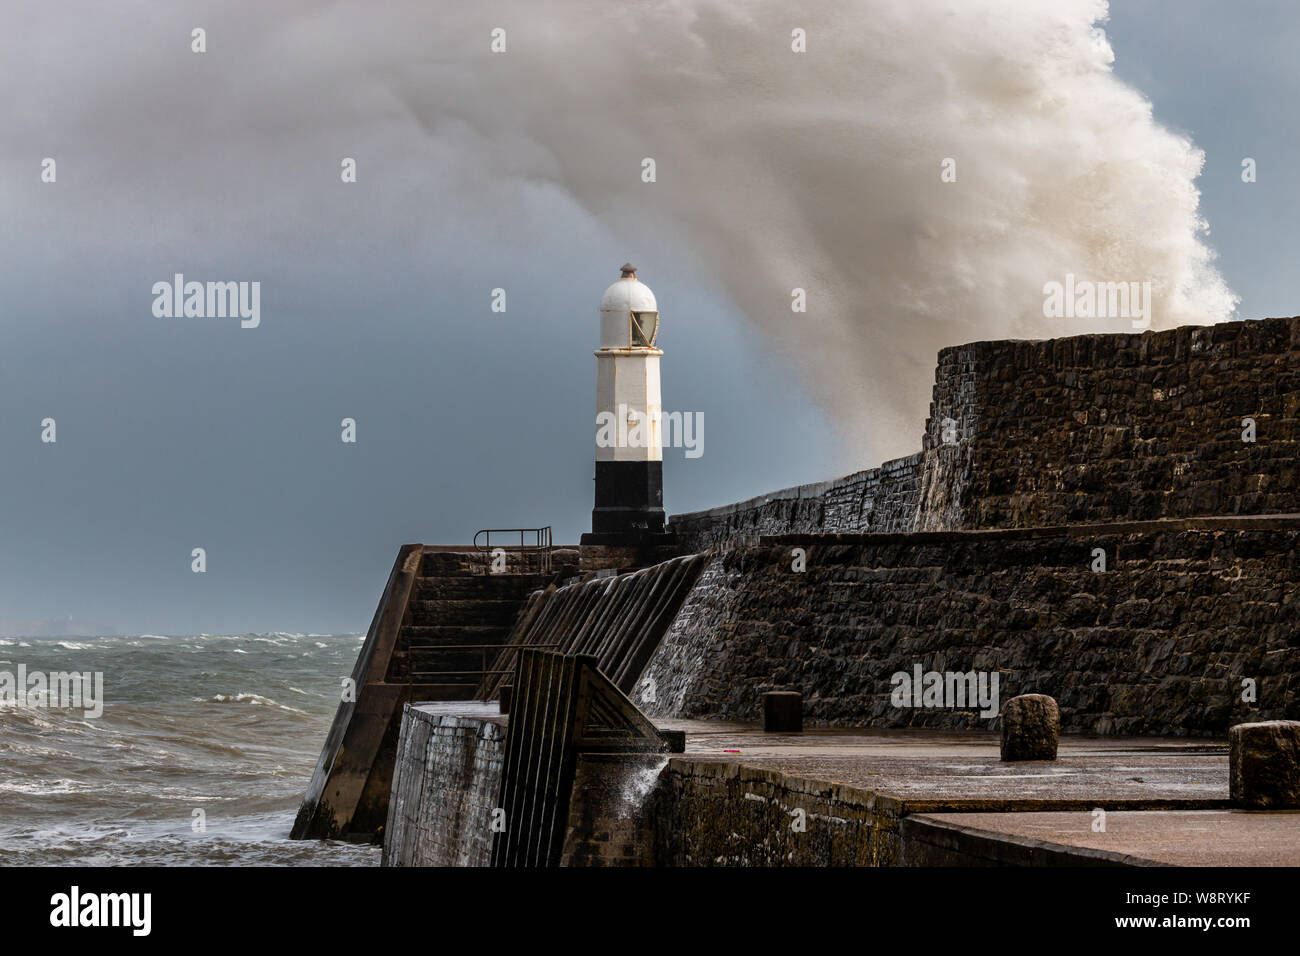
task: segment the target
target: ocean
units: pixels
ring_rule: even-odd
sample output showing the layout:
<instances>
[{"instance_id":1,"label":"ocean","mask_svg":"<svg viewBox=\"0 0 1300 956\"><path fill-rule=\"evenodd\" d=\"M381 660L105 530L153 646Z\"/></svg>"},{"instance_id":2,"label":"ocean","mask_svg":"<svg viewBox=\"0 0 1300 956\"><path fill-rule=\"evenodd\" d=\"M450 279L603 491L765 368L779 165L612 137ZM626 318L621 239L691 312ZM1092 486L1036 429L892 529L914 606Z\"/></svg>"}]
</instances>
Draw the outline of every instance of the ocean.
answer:
<instances>
[{"instance_id":1,"label":"ocean","mask_svg":"<svg viewBox=\"0 0 1300 956\"><path fill-rule=\"evenodd\" d=\"M379 847L327 841L291 841L287 837L338 704L342 679L351 673L363 635L272 634L0 639L0 674L72 672L103 672L103 715L89 717L83 709L20 706L12 701L0 703L0 865L205 865L378 866Z\"/></svg>"}]
</instances>

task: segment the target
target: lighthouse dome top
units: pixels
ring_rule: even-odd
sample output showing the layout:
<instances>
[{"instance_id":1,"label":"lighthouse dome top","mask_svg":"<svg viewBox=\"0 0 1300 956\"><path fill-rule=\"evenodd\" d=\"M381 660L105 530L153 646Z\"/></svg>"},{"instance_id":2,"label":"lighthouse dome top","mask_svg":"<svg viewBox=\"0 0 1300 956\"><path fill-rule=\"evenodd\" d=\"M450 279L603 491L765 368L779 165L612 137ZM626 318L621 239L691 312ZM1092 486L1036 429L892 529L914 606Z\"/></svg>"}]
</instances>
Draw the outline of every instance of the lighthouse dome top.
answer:
<instances>
[{"instance_id":1,"label":"lighthouse dome top","mask_svg":"<svg viewBox=\"0 0 1300 956\"><path fill-rule=\"evenodd\" d=\"M602 295L599 311L636 312L657 312L657 303L651 290L636 278L635 268L626 264L623 268L623 277L609 286Z\"/></svg>"}]
</instances>

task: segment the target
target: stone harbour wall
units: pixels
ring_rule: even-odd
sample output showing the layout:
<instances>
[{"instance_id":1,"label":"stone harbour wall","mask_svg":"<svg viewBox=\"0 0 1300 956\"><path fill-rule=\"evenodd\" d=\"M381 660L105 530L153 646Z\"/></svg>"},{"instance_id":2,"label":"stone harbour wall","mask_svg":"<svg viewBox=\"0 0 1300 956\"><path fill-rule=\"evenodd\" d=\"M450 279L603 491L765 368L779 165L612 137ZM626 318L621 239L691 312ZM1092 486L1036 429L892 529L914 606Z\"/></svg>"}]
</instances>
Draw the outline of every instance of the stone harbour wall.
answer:
<instances>
[{"instance_id":1,"label":"stone harbour wall","mask_svg":"<svg viewBox=\"0 0 1300 956\"><path fill-rule=\"evenodd\" d=\"M686 547L698 550L761 534L888 532L1031 527L1194 516L1300 513L1300 318L1276 318L1130 334L1086 335L1043 341L989 341L948 348L939 353L931 406L917 454L836 480L779 491L733 505L671 517L670 524ZM1255 441L1243 441L1244 419L1254 420Z\"/></svg>"},{"instance_id":2,"label":"stone harbour wall","mask_svg":"<svg viewBox=\"0 0 1300 956\"><path fill-rule=\"evenodd\" d=\"M970 709L900 708L891 703L891 675L900 671L998 672L1000 700L1024 693L1048 693L1060 703L1063 729L1074 733L1222 735L1233 722L1300 718L1300 518L1227 518L1011 531L774 537L714 555L642 676L655 699L642 705L654 717L757 720L763 691L801 691L806 719L823 725L954 728L999 726ZM1257 701L1242 701L1244 679L1255 680ZM806 551L806 571L793 570L795 547ZM1094 571L1096 548L1105 553L1106 571Z\"/></svg>"},{"instance_id":3,"label":"stone harbour wall","mask_svg":"<svg viewBox=\"0 0 1300 956\"><path fill-rule=\"evenodd\" d=\"M478 704L483 716L438 714L429 705L409 705L405 707L383 847L382 866L488 866L492 844L492 809L497 806L505 747L505 718L485 715L488 708ZM472 708L476 705L461 703L457 707Z\"/></svg>"},{"instance_id":4,"label":"stone harbour wall","mask_svg":"<svg viewBox=\"0 0 1300 956\"><path fill-rule=\"evenodd\" d=\"M884 463L878 468L861 471L833 481L809 484L777 491L750 500L704 511L672 516L671 525L684 549L697 551L719 546L746 536L775 533L894 531L911 530L919 485L921 454Z\"/></svg>"},{"instance_id":5,"label":"stone harbour wall","mask_svg":"<svg viewBox=\"0 0 1300 956\"><path fill-rule=\"evenodd\" d=\"M635 867L656 865L656 826L661 814L665 794L661 785L661 774L669 758L658 754L584 754L579 757L571 797L568 826L561 858L561 866Z\"/></svg>"},{"instance_id":6,"label":"stone harbour wall","mask_svg":"<svg viewBox=\"0 0 1300 956\"><path fill-rule=\"evenodd\" d=\"M656 859L659 866L892 866L898 861L900 806L893 800L845 786L732 763L673 758L661 777L655 819L657 824Z\"/></svg>"},{"instance_id":7,"label":"stone harbour wall","mask_svg":"<svg viewBox=\"0 0 1300 956\"><path fill-rule=\"evenodd\" d=\"M976 398L979 411L972 444L969 483L963 492L961 527L1017 527L1190 516L1300 512L1300 318L1238 322L1144 334L1083 336L1040 342L988 342L967 346L979 371ZM1255 442L1242 441L1245 418L1256 421Z\"/></svg>"}]
</instances>

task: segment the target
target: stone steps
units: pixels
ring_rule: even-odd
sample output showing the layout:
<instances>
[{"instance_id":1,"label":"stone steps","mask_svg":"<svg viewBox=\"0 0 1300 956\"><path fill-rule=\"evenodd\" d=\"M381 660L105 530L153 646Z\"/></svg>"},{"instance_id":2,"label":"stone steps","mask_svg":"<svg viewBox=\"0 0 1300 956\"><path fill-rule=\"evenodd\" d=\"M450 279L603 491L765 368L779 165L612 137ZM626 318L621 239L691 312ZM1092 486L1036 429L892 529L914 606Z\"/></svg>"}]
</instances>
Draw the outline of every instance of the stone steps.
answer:
<instances>
[{"instance_id":1,"label":"stone steps","mask_svg":"<svg viewBox=\"0 0 1300 956\"><path fill-rule=\"evenodd\" d=\"M501 625L496 624L480 625L458 624L454 625L430 625L408 626L401 629L402 646L444 646L457 643L490 643L481 639L497 636L510 630L509 624Z\"/></svg>"},{"instance_id":2,"label":"stone steps","mask_svg":"<svg viewBox=\"0 0 1300 956\"><path fill-rule=\"evenodd\" d=\"M400 548L358 660L363 677L356 700L340 704L292 832L295 837L331 837L373 838L386 821L396 740L404 703L431 700L470 700L478 689L485 660L491 667L498 652L463 645L497 645L506 642L518 610L533 592L577 571L577 551L557 549L551 556L551 574L524 568L518 560L507 561L507 573L488 574L488 556L467 546L443 547L408 544Z\"/></svg>"},{"instance_id":3,"label":"stone steps","mask_svg":"<svg viewBox=\"0 0 1300 956\"><path fill-rule=\"evenodd\" d=\"M426 551L421 560L422 577L416 578L385 678L388 683L400 683L409 681L445 684L478 684L483 668L493 666L497 652L462 645L505 644L519 611L531 593L550 584L555 574L527 573L484 574L482 563L474 564L478 555L447 551ZM447 675L447 671L474 672Z\"/></svg>"},{"instance_id":4,"label":"stone steps","mask_svg":"<svg viewBox=\"0 0 1300 956\"><path fill-rule=\"evenodd\" d=\"M454 577L425 576L417 580L412 597L412 602L445 601L489 601L510 600L519 601L531 591L544 587L552 580L553 575L531 574L511 574L489 575L480 574Z\"/></svg>"},{"instance_id":5,"label":"stone steps","mask_svg":"<svg viewBox=\"0 0 1300 956\"><path fill-rule=\"evenodd\" d=\"M475 648L463 648L454 646L413 646L408 652L410 671L416 683L432 682L479 685L485 664L490 668L497 652L488 648L485 661L483 650Z\"/></svg>"},{"instance_id":6,"label":"stone steps","mask_svg":"<svg viewBox=\"0 0 1300 956\"><path fill-rule=\"evenodd\" d=\"M421 560L421 575L428 577L475 575L487 576L491 556L489 552L466 551L426 551ZM507 551L504 571L490 573L498 575L524 575L541 573L541 556L534 554L521 554Z\"/></svg>"},{"instance_id":7,"label":"stone steps","mask_svg":"<svg viewBox=\"0 0 1300 956\"><path fill-rule=\"evenodd\" d=\"M503 600L445 599L412 601L408 606L408 626L502 625L508 627L513 621L520 607L522 595Z\"/></svg>"}]
</instances>

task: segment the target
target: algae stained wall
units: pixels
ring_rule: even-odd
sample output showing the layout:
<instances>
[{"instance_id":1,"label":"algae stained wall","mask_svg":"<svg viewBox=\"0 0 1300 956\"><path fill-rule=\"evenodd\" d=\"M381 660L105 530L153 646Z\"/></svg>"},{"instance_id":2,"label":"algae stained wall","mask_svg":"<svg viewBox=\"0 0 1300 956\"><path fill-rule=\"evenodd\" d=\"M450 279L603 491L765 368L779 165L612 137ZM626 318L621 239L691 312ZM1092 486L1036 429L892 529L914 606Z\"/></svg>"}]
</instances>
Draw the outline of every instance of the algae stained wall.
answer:
<instances>
[{"instance_id":1,"label":"algae stained wall","mask_svg":"<svg viewBox=\"0 0 1300 956\"><path fill-rule=\"evenodd\" d=\"M406 705L384 837L383 866L488 866L492 843L492 815L498 801L505 746L505 719L489 713L496 705L479 705L480 715L439 713L430 705ZM468 711L476 705L462 703L457 706Z\"/></svg>"},{"instance_id":2,"label":"algae stained wall","mask_svg":"<svg viewBox=\"0 0 1300 956\"><path fill-rule=\"evenodd\" d=\"M720 552L706 568L643 675L655 692L646 712L661 718L757 719L765 690L800 690L810 722L846 726L997 727L971 709L897 707L891 700L893 673L922 671L998 673L1000 700L1031 691L1057 697L1065 730L1124 734L1223 734L1231 723L1300 717L1300 520L1257 518L1041 530L765 539L760 545ZM806 571L793 570L792 550L806 551ZM1242 701L1245 679L1255 681L1257 701ZM1097 548L1107 555L1106 571L1095 572Z\"/></svg>"}]
</instances>

